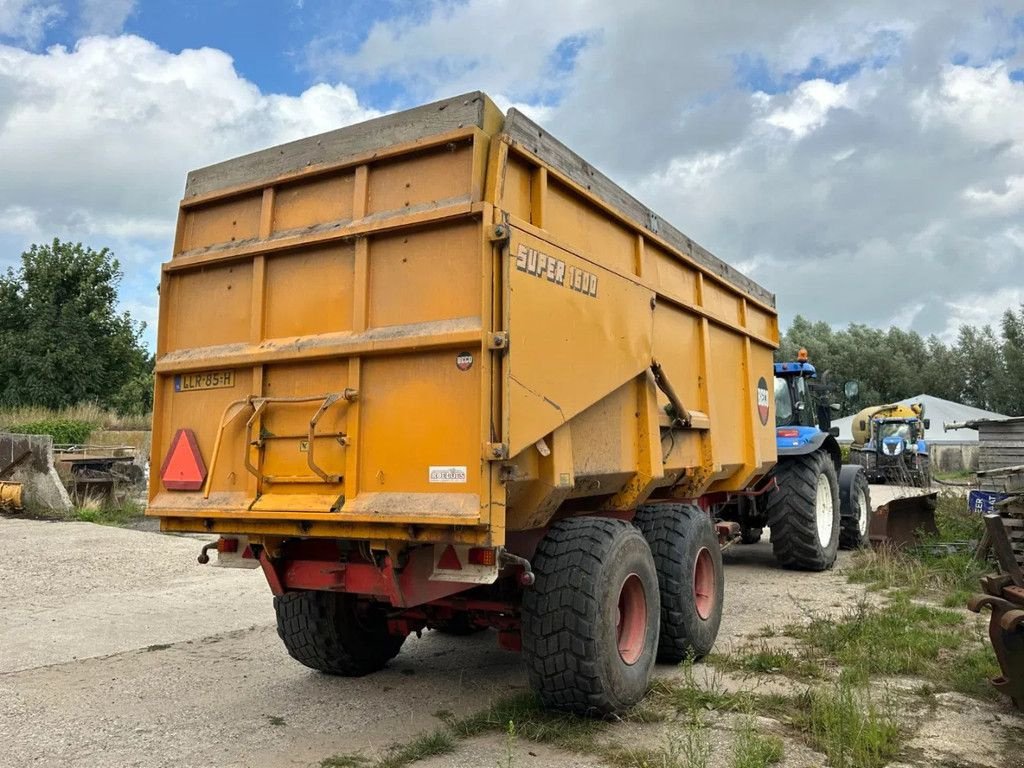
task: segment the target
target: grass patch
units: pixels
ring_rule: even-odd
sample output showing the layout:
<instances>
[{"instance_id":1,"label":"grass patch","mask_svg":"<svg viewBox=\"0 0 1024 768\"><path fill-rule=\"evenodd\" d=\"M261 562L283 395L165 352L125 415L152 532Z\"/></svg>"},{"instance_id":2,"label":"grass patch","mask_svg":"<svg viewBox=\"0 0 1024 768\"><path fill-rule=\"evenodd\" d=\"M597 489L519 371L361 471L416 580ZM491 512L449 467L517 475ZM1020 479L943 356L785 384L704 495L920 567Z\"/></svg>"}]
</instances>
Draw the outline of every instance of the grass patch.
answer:
<instances>
[{"instance_id":1,"label":"grass patch","mask_svg":"<svg viewBox=\"0 0 1024 768\"><path fill-rule=\"evenodd\" d=\"M338 755L322 760L320 764L321 768L366 768L373 765L373 761L367 757L357 754L349 754L345 755Z\"/></svg>"},{"instance_id":2,"label":"grass patch","mask_svg":"<svg viewBox=\"0 0 1024 768\"><path fill-rule=\"evenodd\" d=\"M543 709L532 692L497 701L482 712L459 719L437 713L457 738L465 739L487 732L507 732L511 723L517 736L533 742L552 745L575 752L592 753L598 748L596 737L607 729L608 724L602 721Z\"/></svg>"},{"instance_id":3,"label":"grass patch","mask_svg":"<svg viewBox=\"0 0 1024 768\"><path fill-rule=\"evenodd\" d=\"M19 432L19 427L26 427L42 423L67 421L88 425L89 430L82 438L65 440L54 438L55 443L83 443L93 429L118 430L133 430L148 431L151 427L151 414L135 415L121 415L93 404L80 405L56 410L37 406L28 406L0 409L0 431ZM29 434L53 434L48 431L36 432L30 430Z\"/></svg>"},{"instance_id":4,"label":"grass patch","mask_svg":"<svg viewBox=\"0 0 1024 768\"><path fill-rule=\"evenodd\" d=\"M681 731L666 734L663 745L655 748L639 747L635 748L617 746L604 748L599 756L609 763L620 768L706 768L711 756L710 742L704 725L691 723Z\"/></svg>"},{"instance_id":5,"label":"grass patch","mask_svg":"<svg viewBox=\"0 0 1024 768\"><path fill-rule=\"evenodd\" d=\"M711 655L705 661L719 668L748 674L769 675L778 674L802 680L810 680L822 677L823 671L819 664L803 655L798 655L788 650L774 647L763 641L758 645L743 647L729 655Z\"/></svg>"},{"instance_id":6,"label":"grass patch","mask_svg":"<svg viewBox=\"0 0 1024 768\"><path fill-rule=\"evenodd\" d=\"M968 510L965 497L952 493L943 493L938 496L934 517L939 534L925 540L921 546L903 551L883 550L865 550L855 554L848 576L851 581L868 585L871 590L900 589L915 597L924 597L939 601L948 607L964 605L969 596L978 589L978 579L989 570L989 565L973 558L973 547L951 551L942 544L980 541L985 530L982 517Z\"/></svg>"},{"instance_id":7,"label":"grass patch","mask_svg":"<svg viewBox=\"0 0 1024 768\"><path fill-rule=\"evenodd\" d=\"M449 754L455 750L455 738L447 729L439 729L431 733L424 735L405 745L395 748L376 763L376 768L399 768L433 756Z\"/></svg>"},{"instance_id":8,"label":"grass patch","mask_svg":"<svg viewBox=\"0 0 1024 768\"><path fill-rule=\"evenodd\" d=\"M960 613L936 607L914 603L904 593L896 593L885 606L874 608L863 602L842 617L813 617L809 625L790 628L790 633L840 667L842 680L863 684L876 675L914 675L949 690L990 697L986 687L978 683L996 672L994 653Z\"/></svg>"},{"instance_id":9,"label":"grass patch","mask_svg":"<svg viewBox=\"0 0 1024 768\"><path fill-rule=\"evenodd\" d=\"M113 526L123 526L132 524L144 518L145 509L143 504L133 499L126 499L117 504L107 504L92 500L88 500L79 505L74 511L74 519L78 521Z\"/></svg>"},{"instance_id":10,"label":"grass patch","mask_svg":"<svg viewBox=\"0 0 1024 768\"><path fill-rule=\"evenodd\" d=\"M782 761L784 754L784 745L782 739L773 735L761 735L756 732L753 721L748 718L743 721L735 744L732 762L732 768L766 768Z\"/></svg>"},{"instance_id":11,"label":"grass patch","mask_svg":"<svg viewBox=\"0 0 1024 768\"><path fill-rule=\"evenodd\" d=\"M934 470L932 474L934 479L939 481L960 484L964 484L973 479L975 474L972 470L966 469L950 470L948 471Z\"/></svg>"},{"instance_id":12,"label":"grass patch","mask_svg":"<svg viewBox=\"0 0 1024 768\"><path fill-rule=\"evenodd\" d=\"M888 699L880 705L871 699L866 688L855 688L841 681L834 686L822 687L805 694L806 706L799 709L800 715L797 724L802 727L813 746L826 754L832 768L880 768L886 765L900 753L903 741L902 734L896 716L894 704Z\"/></svg>"}]
</instances>

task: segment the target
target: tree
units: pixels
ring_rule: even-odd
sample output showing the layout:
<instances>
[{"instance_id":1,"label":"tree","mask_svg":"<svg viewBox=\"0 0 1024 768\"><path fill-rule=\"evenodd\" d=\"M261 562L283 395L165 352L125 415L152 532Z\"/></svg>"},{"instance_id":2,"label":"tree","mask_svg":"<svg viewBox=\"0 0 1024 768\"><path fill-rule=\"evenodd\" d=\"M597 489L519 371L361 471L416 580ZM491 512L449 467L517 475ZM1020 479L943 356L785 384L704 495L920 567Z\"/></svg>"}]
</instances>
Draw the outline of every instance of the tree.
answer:
<instances>
[{"instance_id":1,"label":"tree","mask_svg":"<svg viewBox=\"0 0 1024 768\"><path fill-rule=\"evenodd\" d=\"M124 412L146 412L151 406L153 360L140 343L144 324L135 322L127 312L117 313L117 289L123 275L118 262L107 248L96 251L79 243L66 243L56 239L49 245L34 245L22 254L20 269L10 269L0 279L0 405L39 405L58 408L89 401Z\"/></svg>"},{"instance_id":2,"label":"tree","mask_svg":"<svg viewBox=\"0 0 1024 768\"><path fill-rule=\"evenodd\" d=\"M997 389L998 411L1009 414L1024 414L1024 303L1017 314L1011 309L1006 311L1002 319L1001 326L1003 340L1002 351L1002 369L999 377Z\"/></svg>"}]
</instances>

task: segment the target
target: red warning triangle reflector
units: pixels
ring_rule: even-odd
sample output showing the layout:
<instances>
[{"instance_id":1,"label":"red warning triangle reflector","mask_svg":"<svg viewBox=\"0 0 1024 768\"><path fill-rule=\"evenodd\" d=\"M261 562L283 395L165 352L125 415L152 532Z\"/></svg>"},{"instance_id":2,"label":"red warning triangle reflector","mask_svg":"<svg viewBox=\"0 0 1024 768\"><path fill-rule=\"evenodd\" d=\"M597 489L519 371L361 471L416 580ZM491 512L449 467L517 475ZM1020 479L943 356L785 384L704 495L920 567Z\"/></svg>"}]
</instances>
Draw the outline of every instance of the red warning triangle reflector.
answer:
<instances>
[{"instance_id":1,"label":"red warning triangle reflector","mask_svg":"<svg viewBox=\"0 0 1024 768\"><path fill-rule=\"evenodd\" d=\"M453 545L448 545L437 562L436 568L447 570L462 570L462 566Z\"/></svg>"},{"instance_id":2,"label":"red warning triangle reflector","mask_svg":"<svg viewBox=\"0 0 1024 768\"><path fill-rule=\"evenodd\" d=\"M170 490L180 490L191 491L200 490L203 486L207 473L194 433L191 429L179 429L172 440L161 469L160 477L165 487Z\"/></svg>"}]
</instances>

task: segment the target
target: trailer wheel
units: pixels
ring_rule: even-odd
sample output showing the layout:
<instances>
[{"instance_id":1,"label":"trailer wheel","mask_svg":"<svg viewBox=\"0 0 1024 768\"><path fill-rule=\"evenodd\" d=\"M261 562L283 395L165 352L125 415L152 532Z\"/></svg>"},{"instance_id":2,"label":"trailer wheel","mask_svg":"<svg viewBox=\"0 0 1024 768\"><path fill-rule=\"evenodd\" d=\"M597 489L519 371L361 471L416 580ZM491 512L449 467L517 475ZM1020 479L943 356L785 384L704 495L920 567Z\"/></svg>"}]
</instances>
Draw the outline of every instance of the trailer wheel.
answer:
<instances>
[{"instance_id":1,"label":"trailer wheel","mask_svg":"<svg viewBox=\"0 0 1024 768\"><path fill-rule=\"evenodd\" d=\"M816 451L810 454L783 457L775 470L779 488L767 496L766 504L774 555L778 562L786 568L819 571L831 568L837 556L840 522L840 509L837 476L831 459L824 451Z\"/></svg>"},{"instance_id":2,"label":"trailer wheel","mask_svg":"<svg viewBox=\"0 0 1024 768\"><path fill-rule=\"evenodd\" d=\"M754 544L759 542L763 535L763 527L741 527L740 543L746 545Z\"/></svg>"},{"instance_id":3,"label":"trailer wheel","mask_svg":"<svg viewBox=\"0 0 1024 768\"><path fill-rule=\"evenodd\" d=\"M698 507L684 504L660 504L640 507L634 520L650 544L658 576L661 601L661 615L658 660L665 662L677 663L689 657L698 659L710 653L718 634L724 599L724 576L720 546L709 516Z\"/></svg>"},{"instance_id":4,"label":"trailer wheel","mask_svg":"<svg viewBox=\"0 0 1024 768\"><path fill-rule=\"evenodd\" d=\"M582 715L603 717L621 713L639 701L646 692L658 645L660 603L657 572L650 548L640 531L628 522L607 518L577 517L556 521L540 543L532 563L536 581L524 594L522 614L522 646L530 683L544 705Z\"/></svg>"},{"instance_id":5,"label":"trailer wheel","mask_svg":"<svg viewBox=\"0 0 1024 768\"><path fill-rule=\"evenodd\" d=\"M846 465L841 468L839 478L840 504L841 515L839 547L846 550L857 549L867 545L869 524L872 511L868 479L862 467L855 465Z\"/></svg>"},{"instance_id":6,"label":"trailer wheel","mask_svg":"<svg viewBox=\"0 0 1024 768\"><path fill-rule=\"evenodd\" d=\"M274 597L278 633L292 658L306 666L325 673L351 677L362 676L379 670L399 652L406 637L389 634L385 614L365 601L359 601L352 595L318 591L297 591Z\"/></svg>"}]
</instances>

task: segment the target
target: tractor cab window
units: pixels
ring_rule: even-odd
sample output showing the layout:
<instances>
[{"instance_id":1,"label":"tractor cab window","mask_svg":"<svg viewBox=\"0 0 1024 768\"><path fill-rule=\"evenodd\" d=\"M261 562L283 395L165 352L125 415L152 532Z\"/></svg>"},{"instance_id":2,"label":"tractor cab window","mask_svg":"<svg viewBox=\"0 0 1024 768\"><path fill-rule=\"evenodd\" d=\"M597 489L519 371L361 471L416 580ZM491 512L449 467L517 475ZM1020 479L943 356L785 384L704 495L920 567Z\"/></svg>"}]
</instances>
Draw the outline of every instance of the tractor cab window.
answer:
<instances>
[{"instance_id":1,"label":"tractor cab window","mask_svg":"<svg viewBox=\"0 0 1024 768\"><path fill-rule=\"evenodd\" d=\"M892 437L898 437L909 442L912 438L912 432L910 423L883 423L880 427L879 432L881 439Z\"/></svg>"},{"instance_id":2,"label":"tractor cab window","mask_svg":"<svg viewBox=\"0 0 1024 768\"><path fill-rule=\"evenodd\" d=\"M815 416L808 390L807 383L804 377L801 376L796 378L794 382L796 391L796 395L798 414L798 423L807 426L815 426Z\"/></svg>"},{"instance_id":3,"label":"tractor cab window","mask_svg":"<svg viewBox=\"0 0 1024 768\"><path fill-rule=\"evenodd\" d=\"M793 415L793 406L790 391L787 380L783 378L777 377L774 380L774 394L776 409L776 426L785 426L791 423Z\"/></svg>"}]
</instances>

